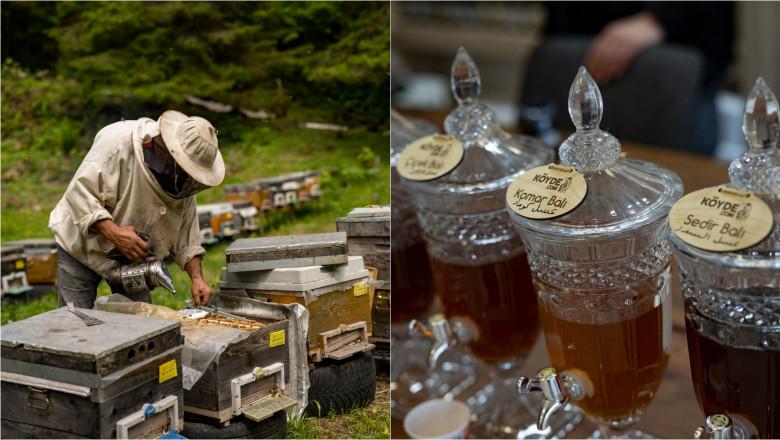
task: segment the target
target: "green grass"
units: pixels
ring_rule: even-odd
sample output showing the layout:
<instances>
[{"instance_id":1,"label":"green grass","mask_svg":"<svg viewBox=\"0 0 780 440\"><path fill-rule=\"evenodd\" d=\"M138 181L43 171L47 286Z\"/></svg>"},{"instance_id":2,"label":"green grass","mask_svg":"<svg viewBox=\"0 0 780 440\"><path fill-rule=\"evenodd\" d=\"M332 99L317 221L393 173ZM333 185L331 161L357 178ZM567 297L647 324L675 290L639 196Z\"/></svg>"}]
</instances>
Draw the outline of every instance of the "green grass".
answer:
<instances>
[{"instance_id":1,"label":"green grass","mask_svg":"<svg viewBox=\"0 0 780 440\"><path fill-rule=\"evenodd\" d=\"M364 408L357 408L347 413L338 415L334 413L322 418L310 417L304 417L290 421L288 428L288 438L303 439L332 438L353 438L386 439L390 437L389 378L385 375L377 378L377 391L375 399L370 405Z\"/></svg>"}]
</instances>

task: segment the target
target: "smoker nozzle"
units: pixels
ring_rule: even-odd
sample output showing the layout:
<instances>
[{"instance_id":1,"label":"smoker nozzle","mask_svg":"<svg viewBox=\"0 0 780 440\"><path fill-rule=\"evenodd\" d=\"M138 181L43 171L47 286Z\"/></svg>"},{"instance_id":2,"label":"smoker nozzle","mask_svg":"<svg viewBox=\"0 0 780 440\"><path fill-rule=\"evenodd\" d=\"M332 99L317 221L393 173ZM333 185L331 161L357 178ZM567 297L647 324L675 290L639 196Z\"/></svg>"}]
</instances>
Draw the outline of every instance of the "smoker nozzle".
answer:
<instances>
[{"instance_id":1,"label":"smoker nozzle","mask_svg":"<svg viewBox=\"0 0 780 440\"><path fill-rule=\"evenodd\" d=\"M114 291L119 290L128 293L138 293L149 292L153 290L157 287L161 287L175 294L176 292L171 276L165 264L157 259L140 263L124 265L111 270L108 277L108 283Z\"/></svg>"},{"instance_id":2,"label":"smoker nozzle","mask_svg":"<svg viewBox=\"0 0 780 440\"><path fill-rule=\"evenodd\" d=\"M155 261L153 264L154 267L152 272L153 276L156 286L162 287L170 292L175 294L176 290L174 286L172 278L168 270L166 265L159 261Z\"/></svg>"}]
</instances>

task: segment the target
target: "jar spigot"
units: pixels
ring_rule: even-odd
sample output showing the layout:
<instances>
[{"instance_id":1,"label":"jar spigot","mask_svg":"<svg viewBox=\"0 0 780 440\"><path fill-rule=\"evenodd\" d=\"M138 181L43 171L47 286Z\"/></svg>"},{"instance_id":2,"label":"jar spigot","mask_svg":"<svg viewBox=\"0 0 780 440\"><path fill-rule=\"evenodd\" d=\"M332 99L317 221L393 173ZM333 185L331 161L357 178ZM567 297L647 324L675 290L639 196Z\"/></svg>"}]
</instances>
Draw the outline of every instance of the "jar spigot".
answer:
<instances>
[{"instance_id":1,"label":"jar spigot","mask_svg":"<svg viewBox=\"0 0 780 440\"><path fill-rule=\"evenodd\" d=\"M745 438L738 426L735 426L732 422L731 418L724 414L717 414L706 417L705 426L698 427L694 432L693 437L696 439L738 439Z\"/></svg>"},{"instance_id":2,"label":"jar spigot","mask_svg":"<svg viewBox=\"0 0 780 440\"><path fill-rule=\"evenodd\" d=\"M518 392L521 394L529 394L532 392L540 392L544 395L544 400L537 419L537 429L541 431L548 428L551 417L557 412L568 404L570 400L577 400L582 398L583 392L582 386L573 375L565 374L559 374L555 368L551 367L540 369L535 378L521 377L517 383Z\"/></svg>"},{"instance_id":3,"label":"jar spigot","mask_svg":"<svg viewBox=\"0 0 780 440\"><path fill-rule=\"evenodd\" d=\"M442 354L456 345L461 342L465 342L469 339L468 335L460 321L454 321L451 325L449 320L441 313L436 313L430 317L427 325L421 321L415 320L410 321L409 326L410 334L427 337L432 339L434 343L429 355L429 364L430 368L434 368Z\"/></svg>"}]
</instances>

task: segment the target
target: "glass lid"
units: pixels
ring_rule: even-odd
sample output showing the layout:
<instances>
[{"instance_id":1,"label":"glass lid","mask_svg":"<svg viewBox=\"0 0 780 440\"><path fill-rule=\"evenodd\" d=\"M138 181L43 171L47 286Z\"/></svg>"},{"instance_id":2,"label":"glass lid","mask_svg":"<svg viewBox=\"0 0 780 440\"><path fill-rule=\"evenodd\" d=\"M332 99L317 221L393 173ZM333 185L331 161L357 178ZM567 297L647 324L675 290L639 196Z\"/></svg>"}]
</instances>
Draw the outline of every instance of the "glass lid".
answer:
<instances>
[{"instance_id":1,"label":"glass lid","mask_svg":"<svg viewBox=\"0 0 780 440\"><path fill-rule=\"evenodd\" d=\"M457 52L451 71L451 88L458 105L447 117L444 124L446 133L456 137L462 142L464 149L464 157L461 163L450 173L436 180L423 183L415 182L414 186L428 192L480 193L508 187L514 177L528 169L547 163L552 160L553 152L539 140L528 136L510 134L500 129L495 112L479 101L481 79L476 65L465 49L461 47Z\"/></svg>"},{"instance_id":2,"label":"glass lid","mask_svg":"<svg viewBox=\"0 0 780 440\"><path fill-rule=\"evenodd\" d=\"M667 215L673 204L683 193L682 182L674 172L649 162L621 158L621 147L619 141L609 133L599 128L603 112L603 102L598 86L584 67L580 67L569 91L568 109L576 131L563 142L559 151L561 164L571 167L582 173L587 183L587 195L577 208L560 217L543 221L527 219L509 210L512 217L520 226L534 231L573 238L591 239L595 235L606 234L611 237L622 232L629 233L635 229L654 222Z\"/></svg>"},{"instance_id":3,"label":"glass lid","mask_svg":"<svg viewBox=\"0 0 780 440\"><path fill-rule=\"evenodd\" d=\"M422 137L438 133L436 125L430 122L421 119L404 116L394 110L391 110L391 167L395 167L398 157L405 146Z\"/></svg>"},{"instance_id":4,"label":"glass lid","mask_svg":"<svg viewBox=\"0 0 780 440\"><path fill-rule=\"evenodd\" d=\"M776 97L763 79L759 77L747 99L743 119L743 132L749 149L729 165L729 173L732 186L740 190L752 192L761 198L771 208L774 219L773 229L765 240L750 248L736 252L711 252L693 247L682 241L675 234L670 234L672 241L678 249L700 258L735 267L763 268L780 269L780 146L777 141L780 137L780 106Z\"/></svg>"}]
</instances>

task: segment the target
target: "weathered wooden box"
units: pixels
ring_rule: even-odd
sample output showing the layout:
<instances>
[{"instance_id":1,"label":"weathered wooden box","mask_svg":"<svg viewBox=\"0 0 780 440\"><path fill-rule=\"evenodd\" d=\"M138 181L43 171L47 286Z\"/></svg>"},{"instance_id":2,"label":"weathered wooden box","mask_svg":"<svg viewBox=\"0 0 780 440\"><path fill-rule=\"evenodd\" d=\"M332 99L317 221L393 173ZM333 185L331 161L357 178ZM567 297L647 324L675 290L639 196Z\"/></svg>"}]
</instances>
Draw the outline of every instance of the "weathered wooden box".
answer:
<instances>
[{"instance_id":1,"label":"weathered wooden box","mask_svg":"<svg viewBox=\"0 0 780 440\"><path fill-rule=\"evenodd\" d=\"M214 236L221 239L228 239L237 235L241 232L239 222L235 215L233 207L231 203L214 203L216 204L198 205L197 210L200 220L200 215L206 213L210 214L210 225Z\"/></svg>"},{"instance_id":2,"label":"weathered wooden box","mask_svg":"<svg viewBox=\"0 0 780 440\"><path fill-rule=\"evenodd\" d=\"M104 323L87 327L83 320L63 307L2 327L2 372L0 376L2 392L2 438L153 438L182 428L182 374L181 365L182 339L179 321L145 318L130 315L83 309L78 310Z\"/></svg>"},{"instance_id":3,"label":"weathered wooden box","mask_svg":"<svg viewBox=\"0 0 780 440\"><path fill-rule=\"evenodd\" d=\"M373 335L376 338L385 338L389 343L390 335L390 316L391 304L389 287L390 283L386 281L377 281L372 307Z\"/></svg>"},{"instance_id":4,"label":"weathered wooden box","mask_svg":"<svg viewBox=\"0 0 780 440\"><path fill-rule=\"evenodd\" d=\"M26 273L29 284L52 284L56 283L57 269L57 246L54 239L24 239L5 243L4 246L21 246L27 261Z\"/></svg>"},{"instance_id":5,"label":"weathered wooden box","mask_svg":"<svg viewBox=\"0 0 780 440\"><path fill-rule=\"evenodd\" d=\"M283 268L318 265L331 265L347 263L347 252L346 235L342 232L335 233L311 234L296 236L284 236L240 239L235 241L226 249L227 271L232 272L258 271Z\"/></svg>"},{"instance_id":6,"label":"weathered wooden box","mask_svg":"<svg viewBox=\"0 0 780 440\"><path fill-rule=\"evenodd\" d=\"M375 347L368 342L371 322L371 307L368 289L369 273L365 268L361 257L349 257L346 264L327 266L311 266L249 272L229 272L224 269L219 287L223 290L244 290L249 296L280 304L302 304L309 310L308 350L310 360L317 362L327 358L336 359L343 359L355 353L369 350Z\"/></svg>"},{"instance_id":7,"label":"weathered wooden box","mask_svg":"<svg viewBox=\"0 0 780 440\"><path fill-rule=\"evenodd\" d=\"M184 391L185 413L207 418L226 425L233 417L242 415L257 422L264 420L278 411L294 406L297 401L285 395L285 389L290 383L289 345L288 340L288 320L275 321L255 319L254 322L260 324L260 328L238 329L237 325L246 325L234 320L217 318L218 323L185 323L182 331L188 344L199 345L202 341L211 344L226 344L226 348L214 359L190 389Z\"/></svg>"},{"instance_id":8,"label":"weathered wooden box","mask_svg":"<svg viewBox=\"0 0 780 440\"><path fill-rule=\"evenodd\" d=\"M0 296L4 301L9 298L17 297L33 289L29 286L26 273L27 263L27 259L24 253L24 248L20 245L3 245L0 269Z\"/></svg>"},{"instance_id":9,"label":"weathered wooden box","mask_svg":"<svg viewBox=\"0 0 780 440\"><path fill-rule=\"evenodd\" d=\"M379 207L367 207L354 209L345 217L337 219L337 230L345 232L347 236L348 254L352 255L363 256L366 266L378 269L377 280L390 281L390 209L386 206Z\"/></svg>"}]
</instances>

